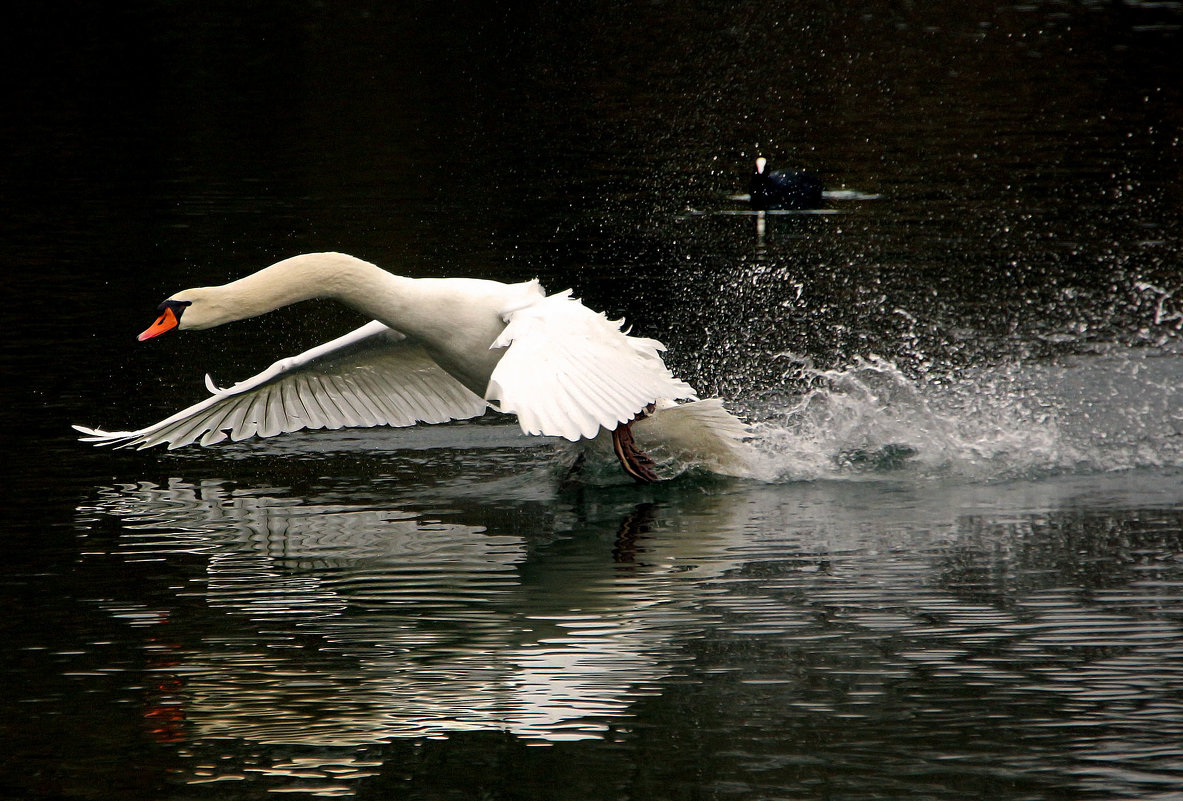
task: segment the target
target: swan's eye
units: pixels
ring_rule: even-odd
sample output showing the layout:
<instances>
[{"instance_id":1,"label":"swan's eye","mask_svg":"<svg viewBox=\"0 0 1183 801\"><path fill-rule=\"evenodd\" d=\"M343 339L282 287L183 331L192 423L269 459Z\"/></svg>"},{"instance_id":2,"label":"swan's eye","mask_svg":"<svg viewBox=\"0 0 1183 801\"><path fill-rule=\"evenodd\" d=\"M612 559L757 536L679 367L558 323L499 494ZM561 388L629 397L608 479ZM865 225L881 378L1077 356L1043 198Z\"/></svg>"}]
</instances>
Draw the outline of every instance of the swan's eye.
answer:
<instances>
[{"instance_id":1,"label":"swan's eye","mask_svg":"<svg viewBox=\"0 0 1183 801\"><path fill-rule=\"evenodd\" d=\"M159 315L163 316L167 310L171 309L175 315L179 318L184 309L192 304L192 301L170 300L163 301L158 307L157 311Z\"/></svg>"},{"instance_id":2,"label":"swan's eye","mask_svg":"<svg viewBox=\"0 0 1183 801\"><path fill-rule=\"evenodd\" d=\"M158 316L157 325L163 324L169 322L174 326L178 323L183 312L188 306L192 305L191 301L176 300L170 299L161 303L157 309Z\"/></svg>"}]
</instances>

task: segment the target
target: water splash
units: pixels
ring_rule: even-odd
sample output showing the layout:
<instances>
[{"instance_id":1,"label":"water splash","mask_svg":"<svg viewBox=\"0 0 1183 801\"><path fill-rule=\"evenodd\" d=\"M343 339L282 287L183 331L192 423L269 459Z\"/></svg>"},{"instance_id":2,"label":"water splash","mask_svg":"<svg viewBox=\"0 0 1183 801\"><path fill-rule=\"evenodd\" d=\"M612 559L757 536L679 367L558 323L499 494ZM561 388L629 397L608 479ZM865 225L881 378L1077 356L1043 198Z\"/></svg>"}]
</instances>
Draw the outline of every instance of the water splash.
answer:
<instances>
[{"instance_id":1,"label":"water splash","mask_svg":"<svg viewBox=\"0 0 1183 801\"><path fill-rule=\"evenodd\" d=\"M1007 364L950 375L908 376L891 361L871 356L842 369L823 370L801 367L808 389L794 398L767 401L753 412L759 418L753 443L761 455L760 474L767 480L950 478L954 480L995 481L1059 473L1183 466L1183 417L1176 388L1183 384L1183 356L1174 352L1116 349L1049 362Z\"/></svg>"}]
</instances>

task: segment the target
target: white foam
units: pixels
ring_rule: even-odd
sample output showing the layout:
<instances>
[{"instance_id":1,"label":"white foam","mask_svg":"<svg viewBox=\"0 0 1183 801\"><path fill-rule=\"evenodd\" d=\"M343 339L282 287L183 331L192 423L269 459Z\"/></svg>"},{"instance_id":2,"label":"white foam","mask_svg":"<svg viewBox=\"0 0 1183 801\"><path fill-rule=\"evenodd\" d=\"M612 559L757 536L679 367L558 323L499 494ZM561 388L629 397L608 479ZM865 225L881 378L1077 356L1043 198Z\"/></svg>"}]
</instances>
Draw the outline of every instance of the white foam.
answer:
<instances>
[{"instance_id":1,"label":"white foam","mask_svg":"<svg viewBox=\"0 0 1183 801\"><path fill-rule=\"evenodd\" d=\"M1183 467L1183 416L1175 387L1183 385L1183 355L1119 352L1074 357L1058 362L1001 365L957 375L909 377L892 362L876 358L859 359L844 369L811 371L808 391L789 401L769 404L756 410L755 443L763 462L755 471L769 481L836 479L940 479L994 481L1051 474L1122 470L1143 467Z\"/></svg>"}]
</instances>

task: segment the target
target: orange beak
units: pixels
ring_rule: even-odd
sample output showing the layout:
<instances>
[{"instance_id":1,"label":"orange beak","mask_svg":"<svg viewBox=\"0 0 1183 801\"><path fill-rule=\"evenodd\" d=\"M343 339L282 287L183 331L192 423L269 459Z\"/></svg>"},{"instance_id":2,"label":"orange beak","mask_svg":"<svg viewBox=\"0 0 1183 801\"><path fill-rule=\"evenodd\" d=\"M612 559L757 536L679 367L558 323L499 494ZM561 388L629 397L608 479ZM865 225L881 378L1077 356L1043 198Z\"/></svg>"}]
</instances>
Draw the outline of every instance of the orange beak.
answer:
<instances>
[{"instance_id":1,"label":"orange beak","mask_svg":"<svg viewBox=\"0 0 1183 801\"><path fill-rule=\"evenodd\" d=\"M137 336L138 341L143 341L158 336L171 330L178 326L179 320L174 310L171 306L165 306L160 315L150 327Z\"/></svg>"}]
</instances>

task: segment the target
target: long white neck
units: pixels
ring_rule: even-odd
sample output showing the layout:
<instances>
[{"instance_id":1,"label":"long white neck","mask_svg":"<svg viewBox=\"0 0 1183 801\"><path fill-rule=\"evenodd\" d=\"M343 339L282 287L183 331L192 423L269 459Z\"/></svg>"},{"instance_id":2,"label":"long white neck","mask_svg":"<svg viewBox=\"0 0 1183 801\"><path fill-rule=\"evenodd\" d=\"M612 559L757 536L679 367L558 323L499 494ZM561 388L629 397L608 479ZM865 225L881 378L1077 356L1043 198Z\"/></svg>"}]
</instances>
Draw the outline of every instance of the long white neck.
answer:
<instances>
[{"instance_id":1,"label":"long white neck","mask_svg":"<svg viewBox=\"0 0 1183 801\"><path fill-rule=\"evenodd\" d=\"M218 287L205 287L176 294L173 299L192 301L181 317L181 328L202 329L257 316L300 301L318 298L335 299L423 344L441 366L480 395L484 393L490 372L501 354L488 348L505 326L502 315L507 303L528 293L541 294L536 284L509 285L478 279L415 279L394 275L366 261L341 253L311 253L288 258L246 277Z\"/></svg>"},{"instance_id":2,"label":"long white neck","mask_svg":"<svg viewBox=\"0 0 1183 801\"><path fill-rule=\"evenodd\" d=\"M179 293L173 298L193 301L195 306L182 316L182 327L194 329L207 328L260 315L300 301L317 298L332 298L366 312L367 300L378 294L395 300L404 293L397 285L400 281L409 284L413 280L398 277L362 260L341 253L312 253L291 257L243 278L221 286L200 288Z\"/></svg>"}]
</instances>

